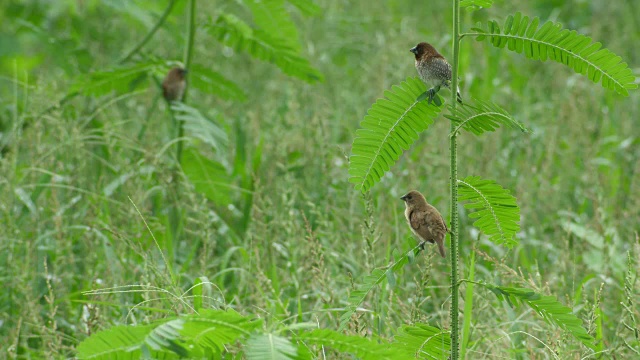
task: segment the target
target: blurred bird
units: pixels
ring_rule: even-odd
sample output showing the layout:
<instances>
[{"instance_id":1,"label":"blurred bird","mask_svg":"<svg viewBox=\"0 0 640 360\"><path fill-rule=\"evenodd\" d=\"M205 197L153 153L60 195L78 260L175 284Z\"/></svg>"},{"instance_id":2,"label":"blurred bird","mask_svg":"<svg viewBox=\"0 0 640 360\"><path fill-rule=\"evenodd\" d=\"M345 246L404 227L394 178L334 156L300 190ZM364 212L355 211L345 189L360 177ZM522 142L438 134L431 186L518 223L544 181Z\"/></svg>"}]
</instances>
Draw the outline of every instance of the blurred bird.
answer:
<instances>
[{"instance_id":1,"label":"blurred bird","mask_svg":"<svg viewBox=\"0 0 640 360\"><path fill-rule=\"evenodd\" d=\"M451 66L443 56L430 44L425 42L421 42L410 50L415 56L415 66L422 81L428 85L433 87L428 90L429 100L429 104L435 95L439 91L441 86L443 86L450 89L450 84L452 77L452 70ZM462 99L458 88L457 95L457 101L462 105Z\"/></svg>"},{"instance_id":2,"label":"blurred bird","mask_svg":"<svg viewBox=\"0 0 640 360\"><path fill-rule=\"evenodd\" d=\"M415 190L412 190L400 198L405 202L406 207L405 212L405 216L411 228L413 233L419 237L421 241L420 245L423 250L425 242L433 243L437 243L438 248L441 256L445 258L444 238L449 231L443 218L436 208L429 204L421 193Z\"/></svg>"},{"instance_id":3,"label":"blurred bird","mask_svg":"<svg viewBox=\"0 0 640 360\"><path fill-rule=\"evenodd\" d=\"M186 84L186 78L187 70L179 67L173 67L167 74L162 83L163 93L164 98L168 101L180 101L182 98L185 90Z\"/></svg>"}]
</instances>

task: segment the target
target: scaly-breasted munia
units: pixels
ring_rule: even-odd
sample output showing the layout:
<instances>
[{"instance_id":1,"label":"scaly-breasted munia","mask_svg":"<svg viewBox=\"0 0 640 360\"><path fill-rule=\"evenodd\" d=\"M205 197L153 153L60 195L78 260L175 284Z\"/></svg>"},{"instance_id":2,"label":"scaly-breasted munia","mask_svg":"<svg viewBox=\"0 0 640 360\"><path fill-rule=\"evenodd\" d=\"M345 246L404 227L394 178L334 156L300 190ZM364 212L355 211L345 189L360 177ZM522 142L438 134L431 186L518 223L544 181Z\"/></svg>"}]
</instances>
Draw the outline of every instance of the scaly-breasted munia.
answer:
<instances>
[{"instance_id":1,"label":"scaly-breasted munia","mask_svg":"<svg viewBox=\"0 0 640 360\"><path fill-rule=\"evenodd\" d=\"M182 98L185 90L186 84L186 76L187 70L180 67L173 67L167 74L162 83L163 93L164 98L168 101L180 101Z\"/></svg>"},{"instance_id":2,"label":"scaly-breasted munia","mask_svg":"<svg viewBox=\"0 0 640 360\"><path fill-rule=\"evenodd\" d=\"M439 90L442 85L450 89L450 84L452 77L452 70L451 66L443 56L430 44L425 42L421 42L410 50L415 56L415 66L422 81L432 88L428 91L430 103L433 97ZM462 105L462 99L459 90L457 92L457 101Z\"/></svg>"},{"instance_id":3,"label":"scaly-breasted munia","mask_svg":"<svg viewBox=\"0 0 640 360\"><path fill-rule=\"evenodd\" d=\"M444 245L444 238L449 231L443 218L437 209L428 203L423 195L415 189L400 198L405 202L406 207L405 212L405 216L410 226L413 233L419 237L421 241L420 245L423 249L426 242L437 244L440 254L444 258L446 255Z\"/></svg>"}]
</instances>

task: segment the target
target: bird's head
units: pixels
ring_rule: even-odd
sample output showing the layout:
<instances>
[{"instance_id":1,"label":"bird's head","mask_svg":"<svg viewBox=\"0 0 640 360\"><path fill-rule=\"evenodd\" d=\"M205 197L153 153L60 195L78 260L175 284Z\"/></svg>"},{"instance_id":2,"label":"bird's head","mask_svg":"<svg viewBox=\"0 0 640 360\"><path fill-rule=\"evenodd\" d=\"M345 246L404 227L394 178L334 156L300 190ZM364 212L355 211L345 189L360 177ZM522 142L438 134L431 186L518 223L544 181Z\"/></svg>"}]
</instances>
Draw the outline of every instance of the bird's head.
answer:
<instances>
[{"instance_id":1,"label":"bird's head","mask_svg":"<svg viewBox=\"0 0 640 360\"><path fill-rule=\"evenodd\" d=\"M189 71L185 69L180 67L173 67L169 72L168 76L175 79L182 80L186 77L186 75L188 72Z\"/></svg>"},{"instance_id":2,"label":"bird's head","mask_svg":"<svg viewBox=\"0 0 640 360\"><path fill-rule=\"evenodd\" d=\"M404 201L408 207L409 206L419 204L426 203L426 200L423 195L419 192L415 190L412 190L406 194L401 197L400 199Z\"/></svg>"},{"instance_id":3,"label":"bird's head","mask_svg":"<svg viewBox=\"0 0 640 360\"><path fill-rule=\"evenodd\" d=\"M410 52L414 53L416 60L425 59L434 56L439 57L437 56L441 56L434 47L430 44L425 42L421 42L414 47L410 49Z\"/></svg>"}]
</instances>

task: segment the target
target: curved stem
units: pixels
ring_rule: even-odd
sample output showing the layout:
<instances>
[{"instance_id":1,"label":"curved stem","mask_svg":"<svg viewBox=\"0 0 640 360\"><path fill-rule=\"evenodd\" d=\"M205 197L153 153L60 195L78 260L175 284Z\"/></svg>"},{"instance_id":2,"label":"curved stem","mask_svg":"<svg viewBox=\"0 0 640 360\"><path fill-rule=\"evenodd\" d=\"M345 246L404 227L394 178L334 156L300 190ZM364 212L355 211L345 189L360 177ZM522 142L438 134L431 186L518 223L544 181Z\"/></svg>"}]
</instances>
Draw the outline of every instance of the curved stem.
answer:
<instances>
[{"instance_id":1,"label":"curved stem","mask_svg":"<svg viewBox=\"0 0 640 360\"><path fill-rule=\"evenodd\" d=\"M160 18L157 22L145 37L126 55L118 63L123 63L128 61L134 55L152 38L155 33L162 25L168 16L171 12L176 0L170 0L169 4Z\"/></svg>"},{"instance_id":2,"label":"curved stem","mask_svg":"<svg viewBox=\"0 0 640 360\"><path fill-rule=\"evenodd\" d=\"M458 360L459 356L459 306L458 302L459 298L458 263L459 252L458 239L458 213L457 204L458 200L457 167L457 133L455 133L455 125L452 121L450 127L453 134L450 138L450 193L451 235L450 253L451 255L451 293L452 297L450 313L451 325L451 360ZM454 112L458 105L457 100L460 30L459 24L460 20L459 0L453 0L453 45L451 97L451 102Z\"/></svg>"}]
</instances>

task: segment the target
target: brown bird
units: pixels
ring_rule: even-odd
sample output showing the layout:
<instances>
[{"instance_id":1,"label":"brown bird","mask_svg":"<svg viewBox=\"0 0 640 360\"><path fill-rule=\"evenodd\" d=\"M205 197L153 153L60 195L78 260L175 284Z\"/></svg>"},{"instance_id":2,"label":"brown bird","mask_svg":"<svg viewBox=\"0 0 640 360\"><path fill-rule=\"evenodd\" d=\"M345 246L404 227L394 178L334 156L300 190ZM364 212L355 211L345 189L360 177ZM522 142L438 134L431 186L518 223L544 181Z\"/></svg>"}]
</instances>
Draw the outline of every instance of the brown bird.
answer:
<instances>
[{"instance_id":1,"label":"brown bird","mask_svg":"<svg viewBox=\"0 0 640 360\"><path fill-rule=\"evenodd\" d=\"M187 70L179 67L173 67L167 74L162 83L163 93L164 98L168 101L180 101L182 98L185 90L186 84L186 78Z\"/></svg>"},{"instance_id":2,"label":"brown bird","mask_svg":"<svg viewBox=\"0 0 640 360\"><path fill-rule=\"evenodd\" d=\"M406 207L405 212L405 216L411 228L413 233L419 237L421 241L421 248L424 249L425 242L437 243L441 257L445 258L444 238L449 231L443 218L436 208L429 204L421 193L415 190L412 190L400 198L405 202Z\"/></svg>"},{"instance_id":3,"label":"brown bird","mask_svg":"<svg viewBox=\"0 0 640 360\"><path fill-rule=\"evenodd\" d=\"M442 55L430 44L425 42L421 42L410 50L415 56L415 66L422 81L431 87L428 91L430 103L435 95L440 89L443 86L450 89L450 84L452 77L452 67ZM457 95L457 101L462 105L462 99L458 88Z\"/></svg>"}]
</instances>

